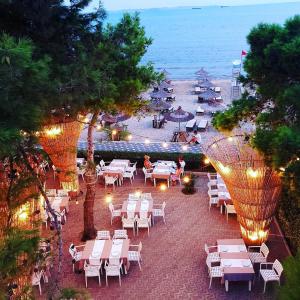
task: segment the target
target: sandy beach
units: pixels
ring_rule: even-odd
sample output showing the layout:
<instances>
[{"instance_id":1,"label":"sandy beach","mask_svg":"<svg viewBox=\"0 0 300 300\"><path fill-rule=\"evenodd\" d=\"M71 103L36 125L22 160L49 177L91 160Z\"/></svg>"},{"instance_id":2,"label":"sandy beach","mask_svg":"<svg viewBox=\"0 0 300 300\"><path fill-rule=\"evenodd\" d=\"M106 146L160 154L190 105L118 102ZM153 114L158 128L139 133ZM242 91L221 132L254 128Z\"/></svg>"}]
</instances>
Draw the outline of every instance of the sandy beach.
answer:
<instances>
[{"instance_id":1,"label":"sandy beach","mask_svg":"<svg viewBox=\"0 0 300 300\"><path fill-rule=\"evenodd\" d=\"M209 105L206 103L201 103L201 107L204 109L205 113L200 116L196 116L196 110L199 105L197 101L198 97L194 92L194 87L197 82L196 80L174 80L172 83L176 100L172 104L172 108L177 109L179 105L186 111L193 113L198 123L201 119L207 119L209 125L207 130L201 134L202 136L202 140L204 140L215 132L211 125L211 112L213 112L225 109L227 105L231 103L230 95L231 91L231 80L214 80L210 81L216 86L221 87L221 94L223 102L216 106ZM168 121L162 129L156 129L152 127L153 114L138 119L137 117L131 117L130 119L120 123L121 124L126 124L128 129L132 136L132 142L143 142L148 139L152 142L162 142L171 140L174 131L178 130L178 123ZM107 140L106 133L102 131L95 131L95 141L100 141ZM86 140L87 129L83 129L80 140ZM181 123L181 129L185 130L186 123ZM144 94L149 97L149 93Z\"/></svg>"}]
</instances>

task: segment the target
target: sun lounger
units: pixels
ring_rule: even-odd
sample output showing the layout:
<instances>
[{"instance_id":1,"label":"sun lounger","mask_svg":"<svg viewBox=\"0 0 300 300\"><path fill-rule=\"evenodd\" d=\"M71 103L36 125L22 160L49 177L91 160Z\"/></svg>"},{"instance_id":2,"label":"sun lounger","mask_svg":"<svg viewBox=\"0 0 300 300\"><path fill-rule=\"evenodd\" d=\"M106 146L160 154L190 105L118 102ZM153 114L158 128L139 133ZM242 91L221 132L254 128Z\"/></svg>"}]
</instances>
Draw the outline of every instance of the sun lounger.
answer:
<instances>
[{"instance_id":1,"label":"sun lounger","mask_svg":"<svg viewBox=\"0 0 300 300\"><path fill-rule=\"evenodd\" d=\"M193 120L188 121L186 125L186 131L193 131L194 128L196 124L196 120L195 119L191 119Z\"/></svg>"},{"instance_id":2,"label":"sun lounger","mask_svg":"<svg viewBox=\"0 0 300 300\"><path fill-rule=\"evenodd\" d=\"M197 128L199 131L205 131L208 125L208 121L206 120L200 120Z\"/></svg>"},{"instance_id":3,"label":"sun lounger","mask_svg":"<svg viewBox=\"0 0 300 300\"><path fill-rule=\"evenodd\" d=\"M200 115L204 113L205 112L203 108L199 105L196 110L196 115Z\"/></svg>"},{"instance_id":4,"label":"sun lounger","mask_svg":"<svg viewBox=\"0 0 300 300\"><path fill-rule=\"evenodd\" d=\"M215 88L214 86L214 90L216 93L220 93L221 91L221 87L216 86Z\"/></svg>"},{"instance_id":5,"label":"sun lounger","mask_svg":"<svg viewBox=\"0 0 300 300\"><path fill-rule=\"evenodd\" d=\"M196 86L194 89L195 94L200 94L201 92L201 90L199 86Z\"/></svg>"}]
</instances>

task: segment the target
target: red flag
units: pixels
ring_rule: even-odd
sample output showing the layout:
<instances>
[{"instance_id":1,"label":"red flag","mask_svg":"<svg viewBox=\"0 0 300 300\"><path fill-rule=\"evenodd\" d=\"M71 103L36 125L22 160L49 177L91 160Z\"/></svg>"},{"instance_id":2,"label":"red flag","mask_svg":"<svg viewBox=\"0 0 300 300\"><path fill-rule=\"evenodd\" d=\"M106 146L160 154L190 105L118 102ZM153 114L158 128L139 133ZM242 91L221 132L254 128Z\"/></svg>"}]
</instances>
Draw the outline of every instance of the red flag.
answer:
<instances>
[{"instance_id":1,"label":"red flag","mask_svg":"<svg viewBox=\"0 0 300 300\"><path fill-rule=\"evenodd\" d=\"M247 54L248 53L244 50L242 50L241 55L242 56L246 56Z\"/></svg>"}]
</instances>

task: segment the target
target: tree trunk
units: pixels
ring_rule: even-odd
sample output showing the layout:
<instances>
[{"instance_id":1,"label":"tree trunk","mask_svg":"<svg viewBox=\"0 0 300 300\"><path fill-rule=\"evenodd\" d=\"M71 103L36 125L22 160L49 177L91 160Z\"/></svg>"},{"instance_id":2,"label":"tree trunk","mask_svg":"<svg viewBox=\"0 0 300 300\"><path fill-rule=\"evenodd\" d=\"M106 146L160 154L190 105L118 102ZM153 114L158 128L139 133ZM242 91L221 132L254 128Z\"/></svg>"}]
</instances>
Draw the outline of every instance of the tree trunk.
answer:
<instances>
[{"instance_id":1,"label":"tree trunk","mask_svg":"<svg viewBox=\"0 0 300 300\"><path fill-rule=\"evenodd\" d=\"M94 144L93 146L94 139L93 135L96 122L100 111L96 111L93 115L88 127L88 131L87 142L88 146L87 151L87 170L84 176L86 185L86 195L84 205L84 229L82 237L82 242L90 239L94 239L96 236L96 231L94 223L94 203L96 191L96 184L97 180L95 167L94 162Z\"/></svg>"}]
</instances>

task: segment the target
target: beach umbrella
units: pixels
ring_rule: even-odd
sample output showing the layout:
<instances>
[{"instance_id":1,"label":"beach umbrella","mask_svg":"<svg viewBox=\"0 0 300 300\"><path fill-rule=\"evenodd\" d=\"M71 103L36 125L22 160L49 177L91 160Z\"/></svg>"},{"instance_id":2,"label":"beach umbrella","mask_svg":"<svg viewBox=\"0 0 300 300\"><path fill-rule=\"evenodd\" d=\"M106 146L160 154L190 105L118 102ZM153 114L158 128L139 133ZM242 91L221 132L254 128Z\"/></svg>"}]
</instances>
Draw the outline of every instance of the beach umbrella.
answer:
<instances>
[{"instance_id":1,"label":"beach umbrella","mask_svg":"<svg viewBox=\"0 0 300 300\"><path fill-rule=\"evenodd\" d=\"M200 97L205 100L209 100L217 98L219 95L215 92L211 90L208 90L202 93L200 93L199 97Z\"/></svg>"},{"instance_id":2,"label":"beach umbrella","mask_svg":"<svg viewBox=\"0 0 300 300\"><path fill-rule=\"evenodd\" d=\"M165 92L166 91L160 89L159 91L150 93L150 97L153 99L164 99L168 97L169 95L169 93Z\"/></svg>"},{"instance_id":3,"label":"beach umbrella","mask_svg":"<svg viewBox=\"0 0 300 300\"><path fill-rule=\"evenodd\" d=\"M165 77L166 77L171 74L165 69L164 68L162 72Z\"/></svg>"},{"instance_id":4,"label":"beach umbrella","mask_svg":"<svg viewBox=\"0 0 300 300\"><path fill-rule=\"evenodd\" d=\"M130 117L131 116L124 114L120 113L116 115L114 115L106 114L102 115L101 120L106 122L107 123L113 124L116 123L124 121L129 119Z\"/></svg>"},{"instance_id":5,"label":"beach umbrella","mask_svg":"<svg viewBox=\"0 0 300 300\"><path fill-rule=\"evenodd\" d=\"M204 78L208 77L209 73L206 71L205 71L203 67L201 69L195 72L196 75L200 77Z\"/></svg>"},{"instance_id":6,"label":"beach umbrella","mask_svg":"<svg viewBox=\"0 0 300 300\"><path fill-rule=\"evenodd\" d=\"M160 118L160 112L164 110L169 109L171 106L172 105L166 102L161 99L153 99L152 101L151 99L151 103L148 106L151 110L159 112L159 120Z\"/></svg>"},{"instance_id":7,"label":"beach umbrella","mask_svg":"<svg viewBox=\"0 0 300 300\"><path fill-rule=\"evenodd\" d=\"M167 82L168 81L162 81L159 85L159 87L163 89L166 88L171 88L173 85L172 84Z\"/></svg>"},{"instance_id":8,"label":"beach umbrella","mask_svg":"<svg viewBox=\"0 0 300 300\"><path fill-rule=\"evenodd\" d=\"M199 86L205 88L210 88L215 86L208 80L206 79L202 81L199 83Z\"/></svg>"},{"instance_id":9,"label":"beach umbrella","mask_svg":"<svg viewBox=\"0 0 300 300\"><path fill-rule=\"evenodd\" d=\"M176 122L179 123L179 132L180 130L180 123L182 122L186 122L191 120L194 119L194 115L192 113L184 111L180 105L177 110L165 114L165 119L172 122Z\"/></svg>"}]
</instances>

